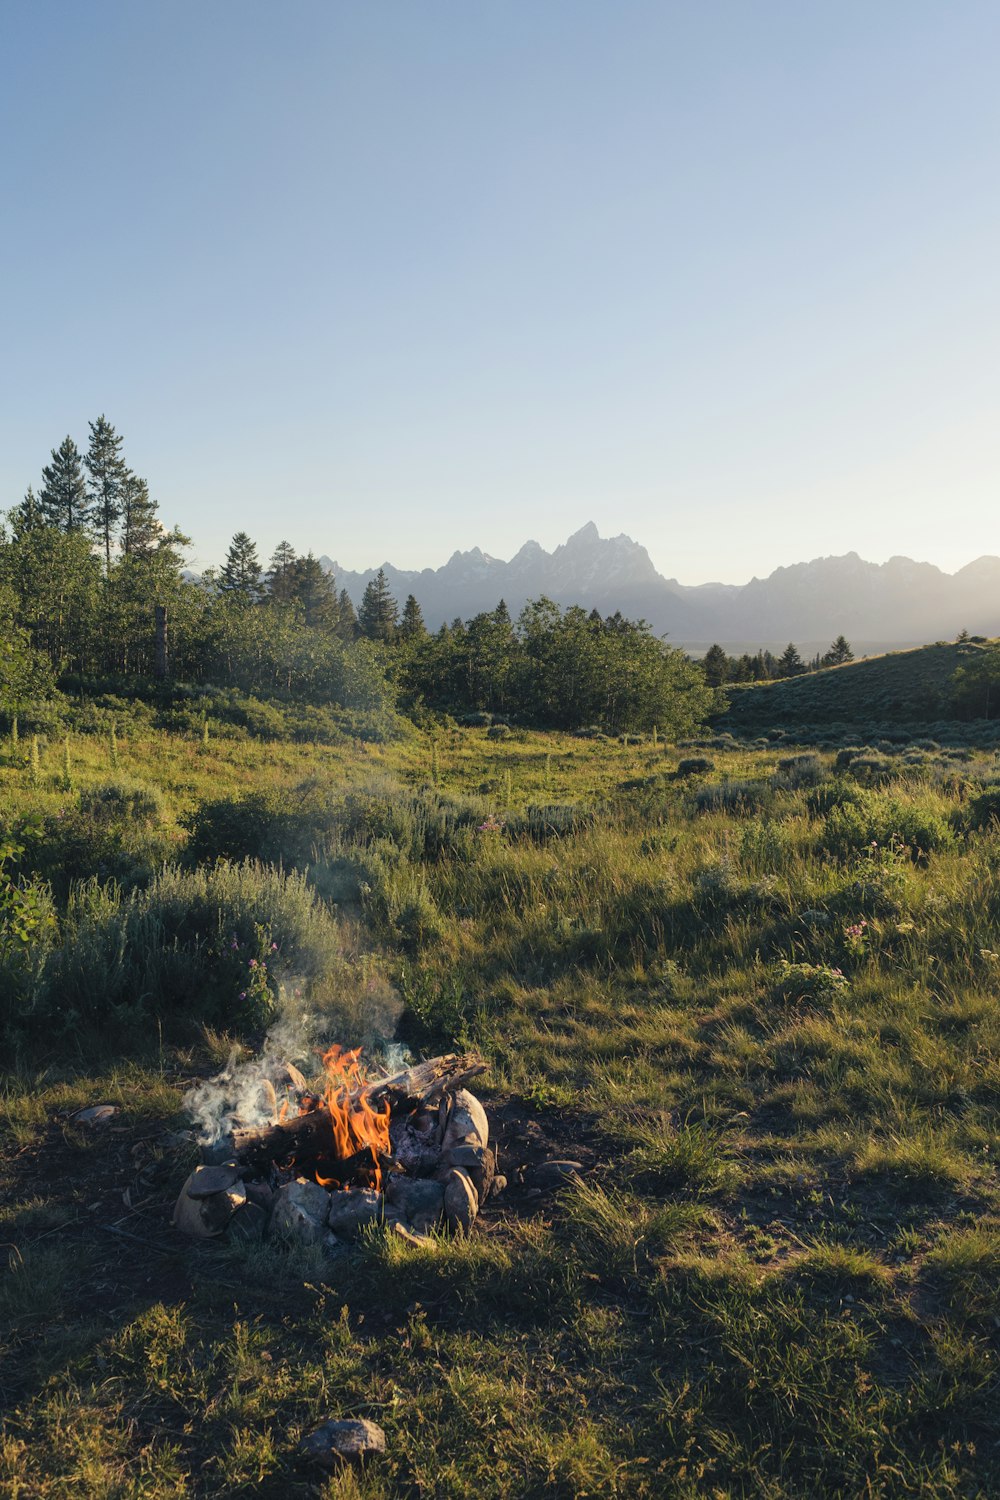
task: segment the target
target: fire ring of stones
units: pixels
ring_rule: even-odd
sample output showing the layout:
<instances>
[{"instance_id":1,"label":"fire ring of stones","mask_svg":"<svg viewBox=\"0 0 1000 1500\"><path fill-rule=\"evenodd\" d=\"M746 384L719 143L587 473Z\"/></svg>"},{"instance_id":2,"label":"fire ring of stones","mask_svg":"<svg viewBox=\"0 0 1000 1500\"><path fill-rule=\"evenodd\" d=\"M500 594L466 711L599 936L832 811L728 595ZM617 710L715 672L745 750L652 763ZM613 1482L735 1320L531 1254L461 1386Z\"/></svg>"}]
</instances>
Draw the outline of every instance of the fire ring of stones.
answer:
<instances>
[{"instance_id":1,"label":"fire ring of stones","mask_svg":"<svg viewBox=\"0 0 1000 1500\"><path fill-rule=\"evenodd\" d=\"M429 1231L445 1226L454 1233L469 1233L483 1201L507 1184L496 1173L496 1157L489 1147L489 1124L482 1103L463 1085L486 1068L475 1055L446 1055L371 1083L362 1077L356 1052L333 1047L323 1057L328 1080L324 1093L313 1093L296 1067L283 1065L283 1101L271 1079L261 1079L259 1089L268 1123L247 1128L231 1120L232 1129L203 1151L204 1164L195 1169L184 1184L173 1212L175 1228L197 1238L255 1239L267 1235L316 1244L333 1253L356 1239L365 1227L383 1225L413 1244L429 1244Z\"/></svg>"}]
</instances>

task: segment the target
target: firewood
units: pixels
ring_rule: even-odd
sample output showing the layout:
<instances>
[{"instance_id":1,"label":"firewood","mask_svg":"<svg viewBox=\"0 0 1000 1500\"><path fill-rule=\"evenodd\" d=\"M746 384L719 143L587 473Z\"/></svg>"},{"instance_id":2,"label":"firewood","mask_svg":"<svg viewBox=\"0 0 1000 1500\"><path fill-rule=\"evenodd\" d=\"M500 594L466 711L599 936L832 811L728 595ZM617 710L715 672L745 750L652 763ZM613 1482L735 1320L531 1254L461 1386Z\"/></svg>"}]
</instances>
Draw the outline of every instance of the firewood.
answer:
<instances>
[{"instance_id":1,"label":"firewood","mask_svg":"<svg viewBox=\"0 0 1000 1500\"><path fill-rule=\"evenodd\" d=\"M370 1082L353 1092L352 1097L364 1096L373 1104L386 1098L411 1110L429 1104L444 1094L459 1089L469 1080L485 1071L487 1066L484 1060L476 1054L447 1054L426 1061L381 1080Z\"/></svg>"},{"instance_id":2,"label":"firewood","mask_svg":"<svg viewBox=\"0 0 1000 1500\"><path fill-rule=\"evenodd\" d=\"M262 1164L284 1160L290 1156L315 1158L320 1156L332 1159L337 1157L331 1116L326 1109L316 1109L279 1122L260 1127L239 1128L233 1131L231 1139L233 1156L241 1162Z\"/></svg>"},{"instance_id":3,"label":"firewood","mask_svg":"<svg viewBox=\"0 0 1000 1500\"><path fill-rule=\"evenodd\" d=\"M282 1161L294 1155L296 1159L322 1159L335 1164L339 1159L335 1146L331 1117L326 1108L319 1106L273 1124L234 1129L231 1139L232 1154L236 1160L250 1164ZM427 1061L383 1079L363 1084L348 1095L352 1105L363 1099L376 1110L387 1103L409 1113L431 1103L445 1093L452 1093L486 1068L485 1062L474 1054L449 1054ZM303 1102L312 1102L312 1096L306 1095Z\"/></svg>"}]
</instances>

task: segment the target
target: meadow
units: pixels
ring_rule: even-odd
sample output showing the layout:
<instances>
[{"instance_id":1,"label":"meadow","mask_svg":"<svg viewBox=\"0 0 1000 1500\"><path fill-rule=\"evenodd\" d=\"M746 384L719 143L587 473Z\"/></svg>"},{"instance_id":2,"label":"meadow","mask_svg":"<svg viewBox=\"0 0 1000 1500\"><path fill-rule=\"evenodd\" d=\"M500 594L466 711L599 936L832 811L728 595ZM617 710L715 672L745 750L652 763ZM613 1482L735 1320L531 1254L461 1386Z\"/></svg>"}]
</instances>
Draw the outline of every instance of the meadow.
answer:
<instances>
[{"instance_id":1,"label":"meadow","mask_svg":"<svg viewBox=\"0 0 1000 1500\"><path fill-rule=\"evenodd\" d=\"M12 1497L221 1495L645 1497L979 1496L999 1491L1000 1196L996 1132L1000 1095L1000 768L993 749L896 739L818 749L718 735L687 745L442 724L383 743L263 741L101 721L48 743L6 742L2 764L2 1235L7 1266L0 1291L1 1488ZM172 1203L195 1154L184 1134L183 1092L240 1046L249 1056L276 1023L302 1039L480 1049L491 1065L482 1088L510 1183L470 1235L422 1251L378 1235L335 1264L302 1247L181 1243L168 1227ZM328 1415L370 1417L386 1429L388 1453L364 1472L321 1477L296 1463L298 1436ZM544 1152L585 1162L581 1182L533 1196L517 1167ZM119 1107L103 1131L73 1123L74 1110L98 1102Z\"/></svg>"}]
</instances>

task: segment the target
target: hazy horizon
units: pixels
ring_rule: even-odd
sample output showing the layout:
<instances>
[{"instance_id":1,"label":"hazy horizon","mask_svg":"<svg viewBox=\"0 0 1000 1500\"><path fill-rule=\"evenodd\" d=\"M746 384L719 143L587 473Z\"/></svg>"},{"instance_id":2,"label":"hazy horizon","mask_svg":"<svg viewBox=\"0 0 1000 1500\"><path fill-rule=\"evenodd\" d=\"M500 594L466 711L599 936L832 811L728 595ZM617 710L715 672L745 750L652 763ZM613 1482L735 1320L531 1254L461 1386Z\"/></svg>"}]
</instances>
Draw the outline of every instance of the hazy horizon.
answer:
<instances>
[{"instance_id":1,"label":"hazy horizon","mask_svg":"<svg viewBox=\"0 0 1000 1500\"><path fill-rule=\"evenodd\" d=\"M756 6L553 0L545 7L474 8L431 0L419 7L176 3L160 8L107 0L76 8L44 0L0 13L4 308L0 419L0 506L15 505L67 431L84 446L88 421L103 411L124 435L128 461L150 480L165 519L193 535L192 567L218 562L233 531L247 529L266 558L280 538L349 566L439 567L455 549L508 558L530 537L550 552L586 521L644 544L659 571L684 583L743 583L799 561L853 551L876 563L901 554L952 572L998 550L1000 259L1000 105L994 81L1000 10L977 0L955 11L920 1L817 9L771 0Z\"/></svg>"},{"instance_id":2,"label":"hazy horizon","mask_svg":"<svg viewBox=\"0 0 1000 1500\"><path fill-rule=\"evenodd\" d=\"M653 565L662 576L689 587L701 587L719 584L739 586L756 578L765 578L780 569L855 555L864 563L882 567L893 560L901 558L918 563L934 563L928 558L909 558L907 554L892 553L880 558L868 557L856 547L846 547L842 552L819 554L813 557L799 557L777 562L763 574L748 574L745 578L726 580L718 578L690 579L679 577L663 567L641 537L634 537L626 532L605 533L597 527L602 540L625 538L645 548ZM444 565L456 554L478 550L491 560L509 562L523 547L539 540L531 535L509 553L494 552L477 544L470 548L453 548L435 563L411 565L395 556L387 556L359 565L350 564L344 557L337 557L329 549L315 546L306 549L329 560L350 573L373 572L387 563L404 572L438 569ZM941 568L949 577L985 557L1000 557L1000 553L980 553L953 568ZM551 546L539 543L549 555L581 531L596 523L589 520Z\"/></svg>"}]
</instances>

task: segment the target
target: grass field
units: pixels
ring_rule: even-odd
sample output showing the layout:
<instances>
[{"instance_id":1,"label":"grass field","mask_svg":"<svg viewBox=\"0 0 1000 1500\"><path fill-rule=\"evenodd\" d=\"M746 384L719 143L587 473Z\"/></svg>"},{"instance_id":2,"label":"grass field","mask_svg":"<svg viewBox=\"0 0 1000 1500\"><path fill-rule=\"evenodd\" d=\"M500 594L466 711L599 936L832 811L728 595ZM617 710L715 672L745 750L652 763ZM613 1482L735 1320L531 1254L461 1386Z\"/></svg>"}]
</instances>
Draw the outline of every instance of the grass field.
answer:
<instances>
[{"instance_id":1,"label":"grass field","mask_svg":"<svg viewBox=\"0 0 1000 1500\"><path fill-rule=\"evenodd\" d=\"M48 748L34 769L25 746L9 747L1 774L4 834L53 885L51 977L30 971L35 1018L12 1027L2 1099L2 1235L8 1268L0 1288L1 1491L12 1496L897 1496L978 1496L1000 1492L1000 1181L996 1161L1000 1086L1000 795L993 753L893 747L860 755L642 744L445 729L383 746L321 747L175 737L79 736ZM375 1044L396 1034L419 1052L476 1045L491 1062L483 1089L511 1184L469 1237L422 1251L375 1236L354 1256L328 1263L312 1251L178 1242L169 1213L194 1153L183 1137L183 1091L222 1062L242 1016L221 959L196 951L213 1003L186 991L175 1013L128 987L148 956L128 953L129 933L161 931L169 893L157 866L199 856L266 860L210 879L232 904L275 892L274 939L283 957L297 921L301 986L286 975L285 1004L311 1013L316 1036ZM296 1440L312 1423L328 1416L370 1416L386 1430L388 1453L364 1472L323 1478L295 1463ZM550 1153L586 1163L582 1185L533 1198L517 1169ZM143 816L110 812L98 789L114 782L146 793ZM123 886L117 896L73 887L100 837L99 870ZM102 1131L73 1125L73 1109L104 1101L120 1109Z\"/></svg>"}]
</instances>

